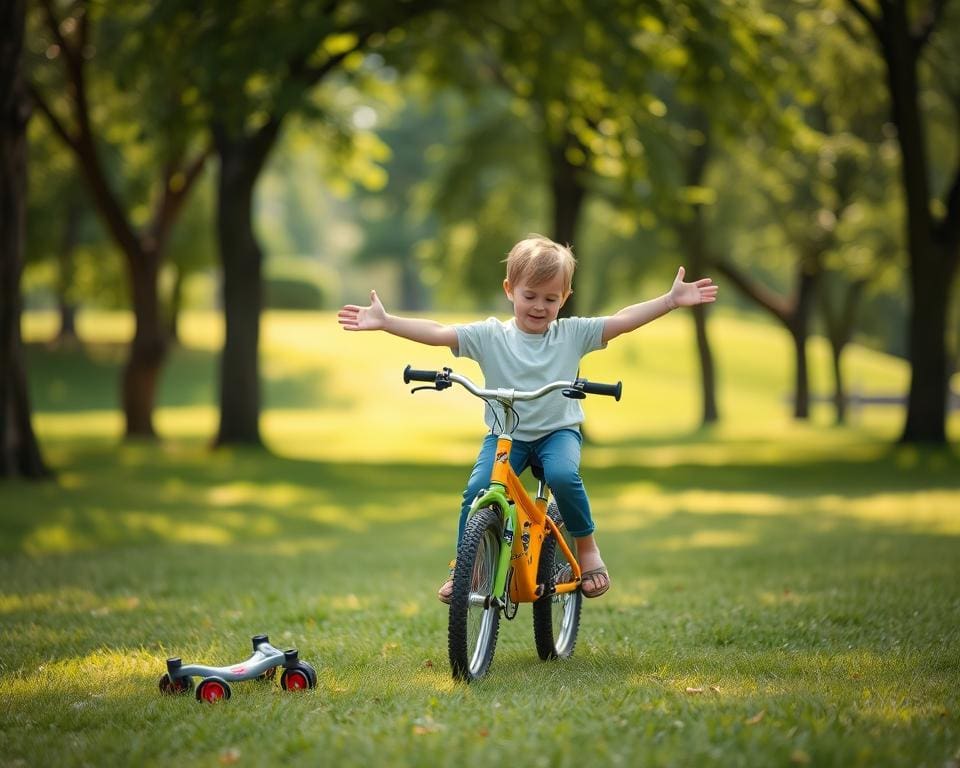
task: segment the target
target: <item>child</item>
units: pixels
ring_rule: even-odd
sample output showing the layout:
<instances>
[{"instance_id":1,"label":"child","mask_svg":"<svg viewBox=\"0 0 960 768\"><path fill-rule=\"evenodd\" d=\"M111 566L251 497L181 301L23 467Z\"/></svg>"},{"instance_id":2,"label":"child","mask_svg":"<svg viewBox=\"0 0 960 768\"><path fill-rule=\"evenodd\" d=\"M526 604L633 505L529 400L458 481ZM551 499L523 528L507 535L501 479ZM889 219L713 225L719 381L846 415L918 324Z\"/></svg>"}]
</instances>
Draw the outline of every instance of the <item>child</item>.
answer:
<instances>
[{"instance_id":1,"label":"child","mask_svg":"<svg viewBox=\"0 0 960 768\"><path fill-rule=\"evenodd\" d=\"M449 347L454 355L479 362L487 388L535 389L553 380L575 380L582 356L680 306L692 306L715 301L718 289L709 277L684 283L684 270L681 266L669 292L657 298L627 307L608 317L558 319L558 313L570 294L576 262L570 249L539 235L531 235L513 246L506 260L507 274L502 286L513 307L513 318L506 323L493 318L465 325L445 325L431 320L398 317L387 313L374 290L369 306L346 305L338 314L338 321L347 331L380 330L428 345ZM579 401L566 398L558 391L536 400L514 403L519 419L509 460L518 475L533 462L541 466L568 530L576 541L576 554L582 569L581 591L586 598L599 597L610 588L610 578L596 542L589 504L579 472L583 412ZM489 480L497 440L495 416L488 405L484 416L489 429L463 495L458 535L459 544L472 501ZM449 602L453 588L452 573L438 591L439 600Z\"/></svg>"}]
</instances>

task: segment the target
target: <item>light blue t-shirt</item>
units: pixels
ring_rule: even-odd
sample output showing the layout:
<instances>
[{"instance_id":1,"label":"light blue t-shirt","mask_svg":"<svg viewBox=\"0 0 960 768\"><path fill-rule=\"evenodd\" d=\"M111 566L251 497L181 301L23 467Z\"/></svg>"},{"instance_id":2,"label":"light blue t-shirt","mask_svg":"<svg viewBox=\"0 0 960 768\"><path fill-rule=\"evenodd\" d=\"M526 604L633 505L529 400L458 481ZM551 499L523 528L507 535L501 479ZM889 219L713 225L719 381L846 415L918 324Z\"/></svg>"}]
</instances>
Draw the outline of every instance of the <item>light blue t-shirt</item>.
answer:
<instances>
[{"instance_id":1,"label":"light blue t-shirt","mask_svg":"<svg viewBox=\"0 0 960 768\"><path fill-rule=\"evenodd\" d=\"M478 362L485 378L485 389L510 388L518 390L535 390L553 381L564 380L572 381L576 378L581 358L588 353L604 347L602 340L604 318L562 318L552 322L544 334L529 334L519 329L512 317L507 323L492 317L484 321L454 326L459 340L455 354ZM559 429L578 429L584 418L580 401L567 398L558 390L538 399L513 404L518 416L518 425L514 438L525 441L533 441ZM500 428L489 405L485 409L485 423L493 430Z\"/></svg>"}]
</instances>

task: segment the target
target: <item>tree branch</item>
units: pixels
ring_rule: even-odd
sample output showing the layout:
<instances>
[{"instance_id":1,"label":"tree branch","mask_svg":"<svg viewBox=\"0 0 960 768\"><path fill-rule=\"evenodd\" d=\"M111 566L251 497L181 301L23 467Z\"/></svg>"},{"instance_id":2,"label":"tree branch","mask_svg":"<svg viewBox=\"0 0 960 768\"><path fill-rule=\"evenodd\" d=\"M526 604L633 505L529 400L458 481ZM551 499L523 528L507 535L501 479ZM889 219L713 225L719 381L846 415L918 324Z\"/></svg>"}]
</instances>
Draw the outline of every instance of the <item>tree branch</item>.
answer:
<instances>
[{"instance_id":1,"label":"tree branch","mask_svg":"<svg viewBox=\"0 0 960 768\"><path fill-rule=\"evenodd\" d=\"M164 250L173 224L190 191L203 169L213 150L213 146L208 144L193 160L183 166L173 163L165 170L163 182L163 192L149 228L155 249L160 253ZM183 179L175 183L176 177Z\"/></svg>"},{"instance_id":2,"label":"tree branch","mask_svg":"<svg viewBox=\"0 0 960 768\"><path fill-rule=\"evenodd\" d=\"M72 135L60 121L35 87L31 87L31 93L37 105L47 117L55 132L73 152L107 226L116 241L131 261L139 261L143 255L143 246L124 209L112 188L99 158L90 120L89 107L86 96L83 51L88 31L86 8L82 10L77 35L77 46L71 46L70 42L63 34L50 0L40 0L46 19L47 25L62 51L64 56L66 81L72 88L72 110L77 135Z\"/></svg>"},{"instance_id":3,"label":"tree branch","mask_svg":"<svg viewBox=\"0 0 960 768\"><path fill-rule=\"evenodd\" d=\"M33 83L27 85L30 96L36 106L45 116L52 129L61 139L66 145L76 152L79 148L76 139L72 136L63 123L56 115L43 97Z\"/></svg>"},{"instance_id":4,"label":"tree branch","mask_svg":"<svg viewBox=\"0 0 960 768\"><path fill-rule=\"evenodd\" d=\"M772 314L777 320L786 325L790 323L790 309L785 299L767 288L749 279L746 275L730 262L720 257L714 256L709 259L715 264L719 272L727 278L748 298Z\"/></svg>"},{"instance_id":5,"label":"tree branch","mask_svg":"<svg viewBox=\"0 0 960 768\"><path fill-rule=\"evenodd\" d=\"M879 20L872 14L860 0L847 0L847 2L864 20L871 28L878 40L882 39L882 33Z\"/></svg>"}]
</instances>

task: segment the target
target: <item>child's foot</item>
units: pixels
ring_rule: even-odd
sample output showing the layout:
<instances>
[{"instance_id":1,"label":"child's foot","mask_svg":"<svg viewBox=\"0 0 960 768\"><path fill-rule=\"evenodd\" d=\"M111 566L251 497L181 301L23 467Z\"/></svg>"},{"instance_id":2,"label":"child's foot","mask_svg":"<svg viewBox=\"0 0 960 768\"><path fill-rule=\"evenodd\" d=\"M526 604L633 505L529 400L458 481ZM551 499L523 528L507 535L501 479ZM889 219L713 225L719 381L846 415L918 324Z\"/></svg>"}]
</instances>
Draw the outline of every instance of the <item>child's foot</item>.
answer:
<instances>
[{"instance_id":1,"label":"child's foot","mask_svg":"<svg viewBox=\"0 0 960 768\"><path fill-rule=\"evenodd\" d=\"M576 539L577 556L581 569L581 592L585 598L599 597L608 591L611 583L610 578L593 535Z\"/></svg>"},{"instance_id":2,"label":"child's foot","mask_svg":"<svg viewBox=\"0 0 960 768\"><path fill-rule=\"evenodd\" d=\"M581 573L581 592L585 598L593 598L601 596L609 590L611 584L609 575L605 566L601 566Z\"/></svg>"},{"instance_id":3,"label":"child's foot","mask_svg":"<svg viewBox=\"0 0 960 768\"><path fill-rule=\"evenodd\" d=\"M438 600L448 605L451 602L453 590L453 577L456 560L452 560L449 564L449 575L446 581L441 586L437 593Z\"/></svg>"},{"instance_id":4,"label":"child's foot","mask_svg":"<svg viewBox=\"0 0 960 768\"><path fill-rule=\"evenodd\" d=\"M449 604L451 601L453 590L453 578L448 578L442 585L438 591L437 596L440 601L444 603Z\"/></svg>"}]
</instances>

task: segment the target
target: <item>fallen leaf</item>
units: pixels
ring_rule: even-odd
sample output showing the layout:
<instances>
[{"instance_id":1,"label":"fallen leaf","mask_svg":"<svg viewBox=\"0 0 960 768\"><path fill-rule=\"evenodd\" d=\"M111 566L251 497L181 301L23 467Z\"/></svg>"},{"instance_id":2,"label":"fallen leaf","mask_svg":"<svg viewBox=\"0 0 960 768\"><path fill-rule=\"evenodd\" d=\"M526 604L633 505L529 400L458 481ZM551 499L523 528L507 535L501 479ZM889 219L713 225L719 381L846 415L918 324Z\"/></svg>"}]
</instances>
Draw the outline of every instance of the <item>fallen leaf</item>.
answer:
<instances>
[{"instance_id":1,"label":"fallen leaf","mask_svg":"<svg viewBox=\"0 0 960 768\"><path fill-rule=\"evenodd\" d=\"M241 754L239 749L235 748L229 748L224 750L219 754L218 759L219 763L223 765L231 765L236 763L239 761Z\"/></svg>"},{"instance_id":2,"label":"fallen leaf","mask_svg":"<svg viewBox=\"0 0 960 768\"><path fill-rule=\"evenodd\" d=\"M427 668L432 668L434 665L431 659L427 659L426 661L425 659L424 666Z\"/></svg>"},{"instance_id":3,"label":"fallen leaf","mask_svg":"<svg viewBox=\"0 0 960 768\"><path fill-rule=\"evenodd\" d=\"M713 685L711 687L710 685L710 690L718 694L722 693L719 687L720 686Z\"/></svg>"},{"instance_id":4,"label":"fallen leaf","mask_svg":"<svg viewBox=\"0 0 960 768\"><path fill-rule=\"evenodd\" d=\"M749 718L745 721L745 724L750 725L754 725L760 723L764 719L765 715L765 710L761 710L753 716Z\"/></svg>"}]
</instances>

